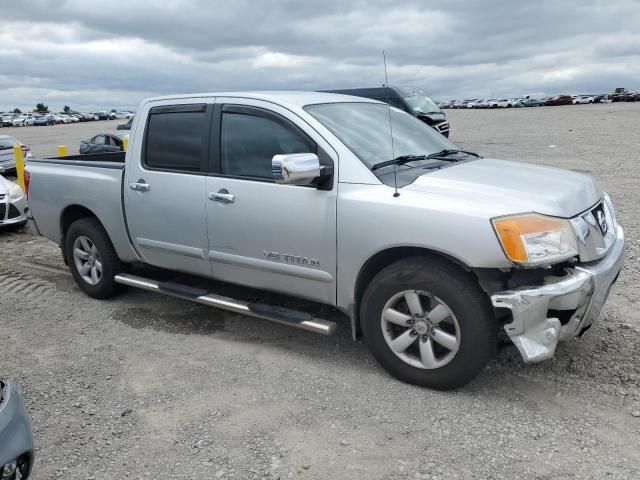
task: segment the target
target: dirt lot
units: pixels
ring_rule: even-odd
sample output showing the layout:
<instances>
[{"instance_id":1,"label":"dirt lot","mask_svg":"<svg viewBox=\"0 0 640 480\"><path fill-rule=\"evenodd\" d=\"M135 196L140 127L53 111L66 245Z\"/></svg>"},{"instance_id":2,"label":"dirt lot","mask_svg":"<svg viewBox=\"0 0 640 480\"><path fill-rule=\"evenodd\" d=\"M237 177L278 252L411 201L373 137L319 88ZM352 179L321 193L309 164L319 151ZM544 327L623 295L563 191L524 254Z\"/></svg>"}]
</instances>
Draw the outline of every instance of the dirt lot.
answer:
<instances>
[{"instance_id":1,"label":"dirt lot","mask_svg":"<svg viewBox=\"0 0 640 480\"><path fill-rule=\"evenodd\" d=\"M341 324L337 334L328 338L131 289L111 301L97 301L82 295L64 269L56 245L22 231L0 233L0 376L12 376L21 383L32 416L38 448L34 479L57 478L101 479L132 478L468 479L519 479L640 479L640 352L639 273L640 139L640 103L480 111L449 111L454 142L488 156L547 164L591 173L611 195L628 238L628 262L598 322L583 339L562 345L553 361L525 367L513 347L505 347L476 382L456 392L442 393L409 386L394 380L379 367L362 344L352 342L346 324ZM63 126L1 130L31 144L35 155L54 155L57 143L72 146L96 132L115 129L116 121Z\"/></svg>"}]
</instances>

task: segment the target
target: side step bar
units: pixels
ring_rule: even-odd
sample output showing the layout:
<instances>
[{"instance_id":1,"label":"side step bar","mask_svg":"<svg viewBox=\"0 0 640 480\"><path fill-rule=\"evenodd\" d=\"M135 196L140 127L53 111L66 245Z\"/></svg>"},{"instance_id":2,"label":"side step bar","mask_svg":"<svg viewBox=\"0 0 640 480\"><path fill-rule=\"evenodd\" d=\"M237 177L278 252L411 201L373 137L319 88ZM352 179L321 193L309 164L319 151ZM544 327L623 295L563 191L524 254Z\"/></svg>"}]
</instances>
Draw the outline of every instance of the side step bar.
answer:
<instances>
[{"instance_id":1,"label":"side step bar","mask_svg":"<svg viewBox=\"0 0 640 480\"><path fill-rule=\"evenodd\" d=\"M204 290L172 282L160 282L134 275L122 273L115 276L114 280L118 283L191 301L241 314L263 319L317 333L325 335L332 335L336 329L336 323L331 321L316 318L307 313L277 306L246 302L210 293Z\"/></svg>"}]
</instances>

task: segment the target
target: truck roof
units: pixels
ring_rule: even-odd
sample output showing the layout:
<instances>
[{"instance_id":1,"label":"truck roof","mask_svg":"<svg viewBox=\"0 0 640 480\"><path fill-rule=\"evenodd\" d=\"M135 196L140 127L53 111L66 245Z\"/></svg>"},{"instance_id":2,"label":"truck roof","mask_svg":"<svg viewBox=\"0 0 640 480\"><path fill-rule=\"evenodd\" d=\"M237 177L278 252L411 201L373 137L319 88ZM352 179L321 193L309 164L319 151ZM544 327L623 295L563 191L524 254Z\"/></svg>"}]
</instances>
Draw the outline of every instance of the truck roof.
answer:
<instances>
[{"instance_id":1,"label":"truck roof","mask_svg":"<svg viewBox=\"0 0 640 480\"><path fill-rule=\"evenodd\" d=\"M346 95L330 93L307 91L238 91L236 92L223 92L201 93L172 95L149 98L143 101L144 103L168 100L173 100L193 98L214 97L235 97L255 99L269 101L275 103L301 108L306 105L313 104L327 103L348 102L381 103L371 99Z\"/></svg>"}]
</instances>

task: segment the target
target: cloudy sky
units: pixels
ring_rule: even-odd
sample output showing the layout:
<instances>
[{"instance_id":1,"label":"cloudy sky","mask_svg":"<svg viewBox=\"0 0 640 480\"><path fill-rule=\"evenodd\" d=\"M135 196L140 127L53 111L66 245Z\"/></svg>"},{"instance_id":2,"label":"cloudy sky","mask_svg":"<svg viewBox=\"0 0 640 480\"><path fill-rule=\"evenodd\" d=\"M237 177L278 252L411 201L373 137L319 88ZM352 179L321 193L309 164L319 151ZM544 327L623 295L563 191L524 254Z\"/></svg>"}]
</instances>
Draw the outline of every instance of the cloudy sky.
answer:
<instances>
[{"instance_id":1,"label":"cloudy sky","mask_svg":"<svg viewBox=\"0 0 640 480\"><path fill-rule=\"evenodd\" d=\"M506 96L534 93L607 93L617 86L640 90L640 1L636 0L444 0L321 0L131 0L119 1L69 0L0 0L0 110L31 107L41 100L57 111L65 104L79 110L135 107L142 98L161 94L250 89L314 89L384 84L381 50L387 51L389 84L420 86L435 98Z\"/></svg>"}]
</instances>

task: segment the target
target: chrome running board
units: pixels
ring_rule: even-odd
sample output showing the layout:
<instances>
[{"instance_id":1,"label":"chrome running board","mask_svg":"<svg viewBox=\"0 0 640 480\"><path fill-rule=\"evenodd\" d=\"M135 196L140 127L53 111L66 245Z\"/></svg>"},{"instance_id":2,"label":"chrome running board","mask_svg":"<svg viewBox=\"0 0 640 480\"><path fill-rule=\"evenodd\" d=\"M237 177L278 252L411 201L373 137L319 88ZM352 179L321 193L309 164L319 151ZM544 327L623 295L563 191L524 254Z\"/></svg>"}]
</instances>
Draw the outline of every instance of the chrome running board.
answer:
<instances>
[{"instance_id":1,"label":"chrome running board","mask_svg":"<svg viewBox=\"0 0 640 480\"><path fill-rule=\"evenodd\" d=\"M117 283L179 298L241 314L258 318L325 335L332 335L336 329L336 323L331 321L316 318L307 313L278 306L246 302L218 295L196 288L172 282L159 282L151 279L129 274L118 274L113 278Z\"/></svg>"}]
</instances>

